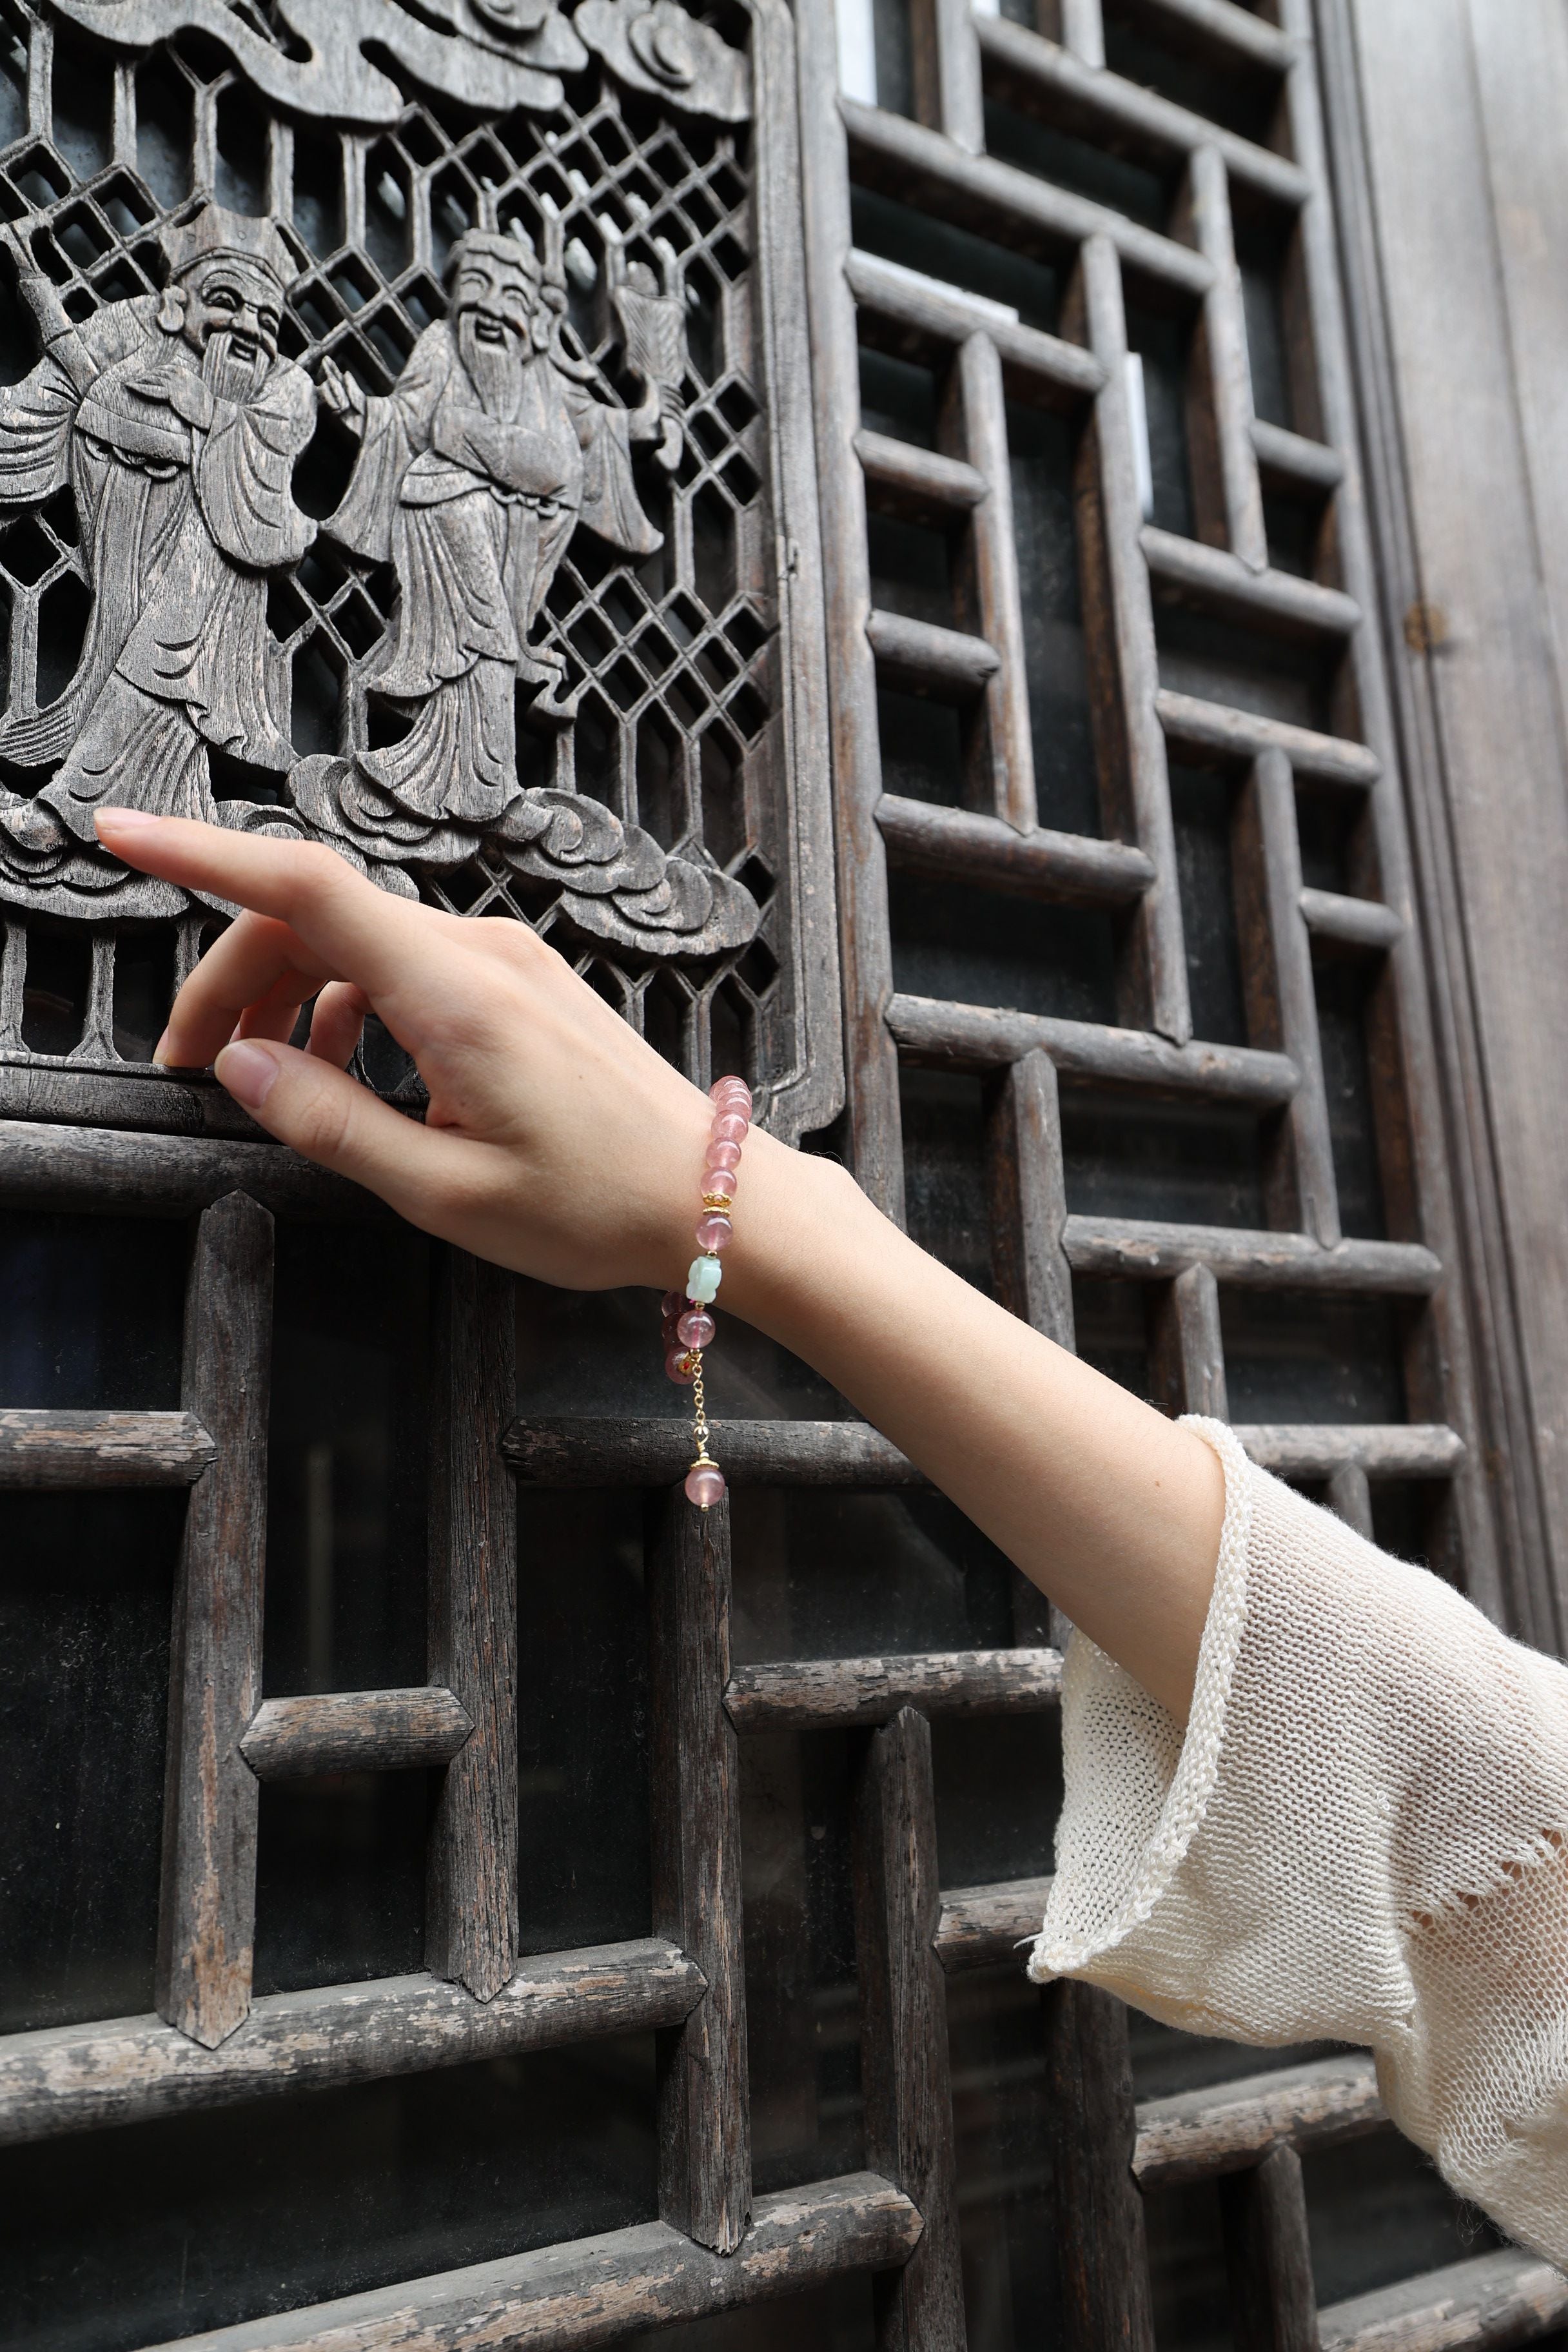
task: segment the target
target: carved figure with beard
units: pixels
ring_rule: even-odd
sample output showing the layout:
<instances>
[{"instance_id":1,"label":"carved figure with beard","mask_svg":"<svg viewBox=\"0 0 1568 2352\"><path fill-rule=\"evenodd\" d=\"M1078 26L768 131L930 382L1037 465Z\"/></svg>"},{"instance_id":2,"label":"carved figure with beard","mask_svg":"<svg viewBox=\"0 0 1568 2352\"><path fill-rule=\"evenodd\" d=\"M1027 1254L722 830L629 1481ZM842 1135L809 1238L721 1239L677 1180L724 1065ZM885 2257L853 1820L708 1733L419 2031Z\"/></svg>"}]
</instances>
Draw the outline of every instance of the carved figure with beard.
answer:
<instances>
[{"instance_id":1,"label":"carved figure with beard","mask_svg":"<svg viewBox=\"0 0 1568 2352\"><path fill-rule=\"evenodd\" d=\"M282 306L293 266L274 225L209 204L163 234L170 275L164 293L114 303L73 325L17 246L18 273L45 334L46 354L26 380L0 394L0 501L37 500L71 483L94 604L79 662L66 692L40 712L15 711L0 728L0 757L23 767L65 762L35 801L10 803L3 821L24 854L94 843L93 812L102 803L213 820L208 746L267 771L289 767L285 681L266 625L266 572L304 553L316 526L293 505L289 477L315 425L315 391L307 374L277 349Z\"/></svg>"},{"instance_id":2,"label":"carved figure with beard","mask_svg":"<svg viewBox=\"0 0 1568 2352\"><path fill-rule=\"evenodd\" d=\"M449 267L452 314L422 334L392 395L372 399L327 361L321 373L321 399L362 434L362 446L346 496L326 528L351 551L395 564L401 593L393 629L367 683L386 698L416 706L409 732L393 747L358 753L357 767L405 819L486 828L517 799L514 704L517 681L552 688L560 679L561 657L528 644L551 582L579 522L626 553L649 554L662 542L638 501L630 467L632 444L658 439L673 394L651 385L643 406L631 412L602 402L562 360L555 344L556 318L533 247L514 236L472 231L457 243Z\"/></svg>"}]
</instances>

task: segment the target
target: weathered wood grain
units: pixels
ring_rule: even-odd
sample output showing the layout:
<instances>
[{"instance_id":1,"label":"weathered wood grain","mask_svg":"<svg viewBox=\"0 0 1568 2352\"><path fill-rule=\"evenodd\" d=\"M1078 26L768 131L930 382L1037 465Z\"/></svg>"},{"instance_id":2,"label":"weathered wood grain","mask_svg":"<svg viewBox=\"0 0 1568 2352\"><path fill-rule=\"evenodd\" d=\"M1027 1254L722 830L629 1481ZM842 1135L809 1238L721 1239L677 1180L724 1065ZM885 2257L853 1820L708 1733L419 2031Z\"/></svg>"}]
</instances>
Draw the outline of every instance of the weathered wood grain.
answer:
<instances>
[{"instance_id":1,"label":"weathered wood grain","mask_svg":"<svg viewBox=\"0 0 1568 2352\"><path fill-rule=\"evenodd\" d=\"M693 1507L678 1486L668 1495L649 1570L649 1675L654 1927L692 1954L708 1989L679 2027L661 2036L658 2054L659 2197L662 2218L721 2255L731 2253L744 2238L751 2210L751 2164L741 1865L740 1773L736 1730L723 1706L730 1673L730 1507L727 1498L705 1513Z\"/></svg>"},{"instance_id":2,"label":"weathered wood grain","mask_svg":"<svg viewBox=\"0 0 1568 2352\"><path fill-rule=\"evenodd\" d=\"M886 611L873 610L868 616L867 634L874 656L879 678L897 690L961 706L977 699L1001 668L999 653L982 637Z\"/></svg>"},{"instance_id":3,"label":"weathered wood grain","mask_svg":"<svg viewBox=\"0 0 1568 2352\"><path fill-rule=\"evenodd\" d=\"M261 1705L240 1743L240 1753L261 1781L341 1771L384 1770L447 1763L467 1743L474 1729L472 1718L449 1689L426 1686L268 1700Z\"/></svg>"},{"instance_id":4,"label":"weathered wood grain","mask_svg":"<svg viewBox=\"0 0 1568 2352\"><path fill-rule=\"evenodd\" d=\"M868 342L909 357L945 364L951 351L977 331L987 334L997 347L1006 386L1047 406L1078 408L1100 387L1106 372L1092 354L1079 346L1020 322L1009 308L861 251L852 251L846 263L846 278L860 311L860 331Z\"/></svg>"},{"instance_id":5,"label":"weathered wood grain","mask_svg":"<svg viewBox=\"0 0 1568 2352\"><path fill-rule=\"evenodd\" d=\"M1568 2281L1547 2263L1521 2251L1509 2248L1319 2310L1321 2352L1494 2352L1536 2341L1559 2326L1568 2314Z\"/></svg>"},{"instance_id":6,"label":"weathered wood grain","mask_svg":"<svg viewBox=\"0 0 1568 2352\"><path fill-rule=\"evenodd\" d=\"M1213 131L1191 147L1185 192L1176 220L1214 268L1214 281L1205 298L1189 365L1187 419L1197 537L1215 547L1226 550L1254 575L1267 572L1269 561L1258 465L1252 437L1253 404L1242 289L1234 244L1227 169L1229 144ZM1298 202L1308 184L1298 173Z\"/></svg>"},{"instance_id":7,"label":"weathered wood grain","mask_svg":"<svg viewBox=\"0 0 1568 2352\"><path fill-rule=\"evenodd\" d=\"M770 1662L734 1668L723 1695L725 1710L739 1731L782 1731L886 1723L908 1705L930 1714L991 1715L1042 1711L1059 1701L1062 1660L1055 1649L1006 1650Z\"/></svg>"},{"instance_id":8,"label":"weathered wood grain","mask_svg":"<svg viewBox=\"0 0 1568 2352\"><path fill-rule=\"evenodd\" d=\"M986 478L973 464L863 428L854 435L854 446L879 509L927 527L945 528L983 503L991 494Z\"/></svg>"},{"instance_id":9,"label":"weathered wood grain","mask_svg":"<svg viewBox=\"0 0 1568 2352\"><path fill-rule=\"evenodd\" d=\"M26 1120L0 1116L0 1202L12 1207L44 1207L104 1213L180 1217L195 1213L237 1190L279 1214L345 1220L390 1217L391 1211L363 1189L311 1164L279 1145Z\"/></svg>"},{"instance_id":10,"label":"weathered wood grain","mask_svg":"<svg viewBox=\"0 0 1568 2352\"><path fill-rule=\"evenodd\" d=\"M951 375L947 429L989 484L990 495L974 511L953 569L958 614L999 656L999 668L986 683L984 742L976 752L975 800L1022 837L1034 834L1037 822L1031 717L1027 693L1026 644L1015 528L1005 385L998 349L987 334L976 331L959 347ZM978 68L967 0L962 0L962 44Z\"/></svg>"},{"instance_id":11,"label":"weathered wood grain","mask_svg":"<svg viewBox=\"0 0 1568 2352\"><path fill-rule=\"evenodd\" d=\"M636 2332L768 2301L855 2271L879 2270L906 2262L922 2236L921 2216L909 2198L869 2171L759 2199L752 2227L731 2256L714 2254L665 2222L647 2223L222 2329L160 2347L158 2352L477 2352L480 2346L510 2352L584 2352Z\"/></svg>"},{"instance_id":12,"label":"weathered wood grain","mask_svg":"<svg viewBox=\"0 0 1568 2352\"><path fill-rule=\"evenodd\" d=\"M1212 1268L1200 1264L1188 1266L1169 1284L1157 1289L1151 1329L1151 1371L1155 1399L1172 1412L1206 1414L1220 1420L1228 1419L1225 1362L1216 1281Z\"/></svg>"},{"instance_id":13,"label":"weathered wood grain","mask_svg":"<svg viewBox=\"0 0 1568 2352\"><path fill-rule=\"evenodd\" d=\"M515 1423L506 1434L502 1449L524 1483L546 1486L666 1486L684 1475L692 1455L689 1426L673 1419L552 1418ZM926 1484L923 1475L892 1444L867 1423L856 1421L813 1422L779 1419L723 1422L721 1435L724 1475L731 1485L805 1485L868 1488Z\"/></svg>"},{"instance_id":14,"label":"weathered wood grain","mask_svg":"<svg viewBox=\"0 0 1568 2352\"><path fill-rule=\"evenodd\" d=\"M1162 688L1156 698L1156 709L1165 734L1188 755L1246 761L1272 748L1284 751L1298 776L1352 789L1368 789L1377 782L1383 767L1377 753L1363 745Z\"/></svg>"},{"instance_id":15,"label":"weathered wood grain","mask_svg":"<svg viewBox=\"0 0 1568 2352\"><path fill-rule=\"evenodd\" d=\"M1350 2053L1238 2079L1139 2105L1133 2170L1146 2188L1198 2179L1254 2165L1276 2139L1302 2148L1363 2135L1387 2123L1370 2055Z\"/></svg>"},{"instance_id":16,"label":"weathered wood grain","mask_svg":"<svg viewBox=\"0 0 1568 2352\"><path fill-rule=\"evenodd\" d=\"M1270 24L1234 0L1126 0L1127 14L1180 53L1194 55L1225 71L1245 64L1283 76L1300 55L1297 44Z\"/></svg>"},{"instance_id":17,"label":"weathered wood grain","mask_svg":"<svg viewBox=\"0 0 1568 2352\"><path fill-rule=\"evenodd\" d=\"M1062 904L1114 907L1133 905L1153 881L1153 866L1144 852L1131 845L1041 829L1020 833L1005 821L977 813L884 794L875 812L891 866L899 870L973 882L987 888Z\"/></svg>"},{"instance_id":18,"label":"weathered wood grain","mask_svg":"<svg viewBox=\"0 0 1568 2352\"><path fill-rule=\"evenodd\" d=\"M1194 1043L1181 1046L1148 1031L1109 1027L1044 1015L895 993L888 1005L888 1026L911 1059L932 1066L982 1070L1005 1066L1039 1046L1061 1074L1143 1088L1156 1095L1192 1097L1273 1108L1289 1102L1299 1083L1299 1072L1286 1055L1244 1047Z\"/></svg>"},{"instance_id":19,"label":"weathered wood grain","mask_svg":"<svg viewBox=\"0 0 1568 2352\"><path fill-rule=\"evenodd\" d=\"M1053 1879L1047 1876L943 1891L934 1948L944 1970L951 1973L1023 1961L1022 1946L1039 1933Z\"/></svg>"},{"instance_id":20,"label":"weathered wood grain","mask_svg":"<svg viewBox=\"0 0 1568 2352\"><path fill-rule=\"evenodd\" d=\"M517 1544L513 1482L500 1447L516 1400L514 1283L511 1276L455 1249L437 1259L434 1294L429 1488L428 1670L430 1683L451 1692L474 1727L442 1777L427 1846L426 1959L433 1972L461 1983L479 2000L490 2000L513 1974L518 1951L516 1635Z\"/></svg>"},{"instance_id":21,"label":"weathered wood grain","mask_svg":"<svg viewBox=\"0 0 1568 2352\"><path fill-rule=\"evenodd\" d=\"M1316 2299L1300 2158L1292 2147L1279 2142L1258 2165L1226 2176L1218 2186L1230 2294L1230 2319L1235 2336L1252 2352L1320 2352Z\"/></svg>"},{"instance_id":22,"label":"weathered wood grain","mask_svg":"<svg viewBox=\"0 0 1568 2352\"><path fill-rule=\"evenodd\" d=\"M1074 1345L1074 1317L1070 1265L1063 1245L1066 1202L1057 1073L1048 1055L1037 1048L1012 1066L994 1087L986 1123L986 1165L991 1201L994 1273L998 1298L1012 1312L1062 1347Z\"/></svg>"},{"instance_id":23,"label":"weathered wood grain","mask_svg":"<svg viewBox=\"0 0 1568 2352\"><path fill-rule=\"evenodd\" d=\"M1334 489L1344 477L1344 462L1338 450L1275 424L1254 416L1251 428L1253 445L1264 482L1268 488L1303 488L1321 493Z\"/></svg>"},{"instance_id":24,"label":"weathered wood grain","mask_svg":"<svg viewBox=\"0 0 1568 2352\"><path fill-rule=\"evenodd\" d=\"M162 1875L154 2000L160 2015L207 2048L216 2047L243 2021L250 2003L258 1785L237 1749L259 1698L273 1249L272 1215L243 1193L231 1192L205 1210L199 1220L186 1293L182 1382L183 1408L212 1434L215 1459L192 1488L177 1574L171 1657Z\"/></svg>"},{"instance_id":25,"label":"weathered wood grain","mask_svg":"<svg viewBox=\"0 0 1568 2352\"><path fill-rule=\"evenodd\" d=\"M701 1995L705 1982L695 1962L668 1941L652 1938L527 1958L490 2003L479 2004L464 1989L424 1973L255 2000L246 2021L216 2050L205 2049L153 2014L0 2037L0 2145L18 2143L307 2088L370 2079L677 2024Z\"/></svg>"},{"instance_id":26,"label":"weathered wood grain","mask_svg":"<svg viewBox=\"0 0 1568 2352\"><path fill-rule=\"evenodd\" d=\"M1370 1486L1366 1471L1358 1465L1347 1464L1333 1471L1327 1483L1327 1506L1357 1532L1370 1540L1374 1537Z\"/></svg>"},{"instance_id":27,"label":"weathered wood grain","mask_svg":"<svg viewBox=\"0 0 1568 2352\"><path fill-rule=\"evenodd\" d=\"M1075 1272L1169 1280L1194 1264L1209 1265L1227 1285L1247 1287L1359 1292L1421 1297L1437 1288L1444 1270L1434 1254L1416 1244L1342 1241L1329 1250L1302 1234L1075 1215L1066 1219L1063 1247Z\"/></svg>"},{"instance_id":28,"label":"weathered wood grain","mask_svg":"<svg viewBox=\"0 0 1568 2352\"><path fill-rule=\"evenodd\" d=\"M1125 2009L1109 1994L1089 1984L1063 1979L1049 1986L1046 1999L1049 2128L1054 2155L1056 2221L1062 2295L1061 2341L1067 2352L1153 2352L1153 2334L1142 2200L1131 2169L1135 2127Z\"/></svg>"},{"instance_id":29,"label":"weathered wood grain","mask_svg":"<svg viewBox=\"0 0 1568 2352\"><path fill-rule=\"evenodd\" d=\"M1361 626L1362 610L1346 593L1284 572L1252 572L1238 557L1146 523L1140 537L1152 579L1173 599L1258 629L1293 637L1344 639Z\"/></svg>"},{"instance_id":30,"label":"weathered wood grain","mask_svg":"<svg viewBox=\"0 0 1568 2352\"><path fill-rule=\"evenodd\" d=\"M925 1716L907 1706L868 1741L856 1797L853 1867L866 2143L868 2161L904 2189L925 2221L920 2244L902 2271L880 2283L878 2341L892 2352L963 2352L964 2331L944 1979L934 1947L941 1922L930 1727Z\"/></svg>"},{"instance_id":31,"label":"weathered wood grain","mask_svg":"<svg viewBox=\"0 0 1568 2352\"><path fill-rule=\"evenodd\" d=\"M0 1409L0 1488L50 1490L190 1485L204 1474L214 1459L214 1439L193 1413L178 1412L80 1411L39 1409Z\"/></svg>"},{"instance_id":32,"label":"weathered wood grain","mask_svg":"<svg viewBox=\"0 0 1568 2352\"><path fill-rule=\"evenodd\" d=\"M1455 1430L1440 1424L1236 1425L1236 1434L1253 1460L1262 1467L1289 1477L1329 1477L1342 1467L1354 1466L1376 1477L1418 1479L1452 1477L1465 1459L1465 1444Z\"/></svg>"},{"instance_id":33,"label":"weathered wood grain","mask_svg":"<svg viewBox=\"0 0 1568 2352\"><path fill-rule=\"evenodd\" d=\"M1300 894L1300 911L1309 931L1315 937L1369 953L1386 951L1402 938L1407 926L1395 909L1381 902L1303 887Z\"/></svg>"}]
</instances>

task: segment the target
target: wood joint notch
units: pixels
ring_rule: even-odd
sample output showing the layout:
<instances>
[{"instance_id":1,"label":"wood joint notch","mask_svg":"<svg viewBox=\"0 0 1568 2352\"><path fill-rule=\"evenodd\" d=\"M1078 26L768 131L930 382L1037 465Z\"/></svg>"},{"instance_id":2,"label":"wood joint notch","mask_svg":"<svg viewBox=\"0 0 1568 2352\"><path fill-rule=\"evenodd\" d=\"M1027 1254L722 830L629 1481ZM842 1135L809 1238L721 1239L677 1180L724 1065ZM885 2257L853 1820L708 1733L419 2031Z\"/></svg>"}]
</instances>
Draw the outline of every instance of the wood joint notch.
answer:
<instances>
[{"instance_id":1,"label":"wood joint notch","mask_svg":"<svg viewBox=\"0 0 1568 2352\"><path fill-rule=\"evenodd\" d=\"M303 1696L266 1701L258 1709L239 1743L240 1753L260 1781L274 1780L336 1771L384 1770L446 1764L463 1748L474 1732L473 1719L450 1689L435 1686Z\"/></svg>"}]
</instances>

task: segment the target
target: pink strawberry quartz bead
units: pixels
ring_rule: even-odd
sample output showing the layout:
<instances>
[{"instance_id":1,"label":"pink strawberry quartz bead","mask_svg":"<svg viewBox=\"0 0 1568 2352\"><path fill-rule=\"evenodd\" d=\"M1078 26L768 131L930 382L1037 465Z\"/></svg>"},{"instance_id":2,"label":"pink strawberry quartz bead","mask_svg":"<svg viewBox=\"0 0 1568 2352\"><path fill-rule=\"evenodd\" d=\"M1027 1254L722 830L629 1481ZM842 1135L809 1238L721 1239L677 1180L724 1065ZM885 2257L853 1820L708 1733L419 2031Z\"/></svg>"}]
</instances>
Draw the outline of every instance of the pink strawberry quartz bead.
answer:
<instances>
[{"instance_id":1,"label":"pink strawberry quartz bead","mask_svg":"<svg viewBox=\"0 0 1568 2352\"><path fill-rule=\"evenodd\" d=\"M722 1250L732 1236L733 1228L729 1217L718 1212L708 1212L699 1222L695 1229L695 1238L700 1248L706 1254L714 1255Z\"/></svg>"},{"instance_id":2,"label":"pink strawberry quartz bead","mask_svg":"<svg viewBox=\"0 0 1568 2352\"><path fill-rule=\"evenodd\" d=\"M711 1166L704 1170L700 1188L703 1197L723 1195L732 1201L737 1184L737 1171L721 1166Z\"/></svg>"},{"instance_id":3,"label":"pink strawberry quartz bead","mask_svg":"<svg viewBox=\"0 0 1568 2352\"><path fill-rule=\"evenodd\" d=\"M684 1344L675 1344L667 1349L665 1367L668 1377L678 1384L691 1385L695 1376L695 1370Z\"/></svg>"},{"instance_id":4,"label":"pink strawberry quartz bead","mask_svg":"<svg viewBox=\"0 0 1568 2352\"><path fill-rule=\"evenodd\" d=\"M733 1141L721 1140L709 1143L708 1157L710 1165L733 1171L737 1167L741 1155L741 1145Z\"/></svg>"},{"instance_id":5,"label":"pink strawberry quartz bead","mask_svg":"<svg viewBox=\"0 0 1568 2352\"><path fill-rule=\"evenodd\" d=\"M723 1112L713 1120L710 1139L715 1142L728 1142L739 1145L745 1141L750 1123L747 1118L737 1112Z\"/></svg>"},{"instance_id":6,"label":"pink strawberry quartz bead","mask_svg":"<svg viewBox=\"0 0 1568 2352\"><path fill-rule=\"evenodd\" d=\"M709 1347L716 1335L716 1321L705 1309L693 1307L681 1314L676 1326L677 1336L687 1348L700 1349Z\"/></svg>"},{"instance_id":7,"label":"pink strawberry quartz bead","mask_svg":"<svg viewBox=\"0 0 1568 2352\"><path fill-rule=\"evenodd\" d=\"M707 1462L698 1462L689 1470L684 1484L686 1497L696 1507L706 1511L722 1499L726 1490L724 1476L716 1465Z\"/></svg>"},{"instance_id":8,"label":"pink strawberry quartz bead","mask_svg":"<svg viewBox=\"0 0 1568 2352\"><path fill-rule=\"evenodd\" d=\"M731 1075L721 1078L714 1082L710 1090L710 1097L715 1104L734 1100L743 1107L749 1115L752 1100L751 1089L745 1081L737 1076Z\"/></svg>"}]
</instances>

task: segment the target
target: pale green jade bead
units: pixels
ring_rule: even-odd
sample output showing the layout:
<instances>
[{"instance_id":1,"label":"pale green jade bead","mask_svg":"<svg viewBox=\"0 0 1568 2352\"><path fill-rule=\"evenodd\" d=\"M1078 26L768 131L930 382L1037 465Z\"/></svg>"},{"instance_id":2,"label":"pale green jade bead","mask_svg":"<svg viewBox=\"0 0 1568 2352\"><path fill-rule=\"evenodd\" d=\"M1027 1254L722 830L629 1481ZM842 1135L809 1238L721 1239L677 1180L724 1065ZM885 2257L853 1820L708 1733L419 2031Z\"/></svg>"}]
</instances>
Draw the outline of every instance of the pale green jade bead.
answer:
<instances>
[{"instance_id":1,"label":"pale green jade bead","mask_svg":"<svg viewBox=\"0 0 1568 2352\"><path fill-rule=\"evenodd\" d=\"M717 1255L703 1255L696 1257L689 1267L687 1285L687 1297L700 1305L710 1305L716 1295L721 1280L721 1265Z\"/></svg>"}]
</instances>

